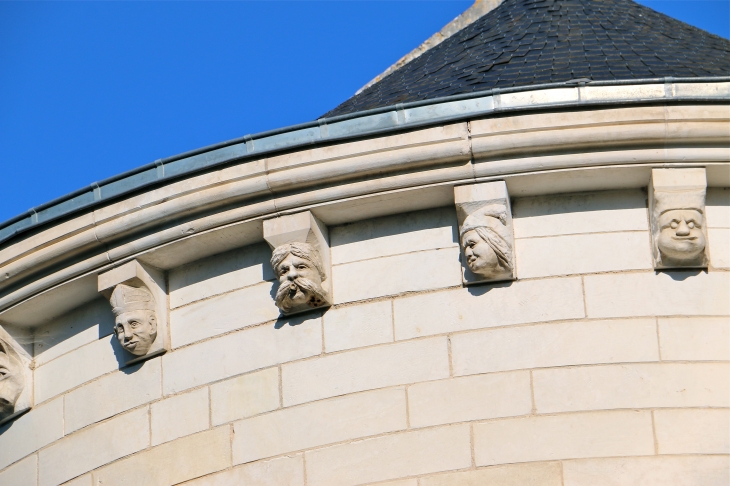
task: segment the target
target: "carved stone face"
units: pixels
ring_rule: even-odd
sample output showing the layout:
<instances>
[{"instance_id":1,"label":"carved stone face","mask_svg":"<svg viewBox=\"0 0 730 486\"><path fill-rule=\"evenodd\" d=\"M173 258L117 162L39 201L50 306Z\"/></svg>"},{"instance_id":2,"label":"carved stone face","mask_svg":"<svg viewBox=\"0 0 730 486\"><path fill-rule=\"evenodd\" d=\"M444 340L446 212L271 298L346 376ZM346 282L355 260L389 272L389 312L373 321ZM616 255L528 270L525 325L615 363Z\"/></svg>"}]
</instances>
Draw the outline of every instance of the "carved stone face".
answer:
<instances>
[{"instance_id":1,"label":"carved stone face","mask_svg":"<svg viewBox=\"0 0 730 486\"><path fill-rule=\"evenodd\" d=\"M305 306L315 308L324 304L325 291L322 287L322 277L314 262L290 253L274 268L280 284L276 299L277 305L287 313L294 308Z\"/></svg>"},{"instance_id":2,"label":"carved stone face","mask_svg":"<svg viewBox=\"0 0 730 486\"><path fill-rule=\"evenodd\" d=\"M134 310L117 315L115 322L115 333L121 345L129 352L135 355L140 356L146 355L150 349L157 336L157 328L156 317L154 311L144 310Z\"/></svg>"},{"instance_id":3,"label":"carved stone face","mask_svg":"<svg viewBox=\"0 0 730 486\"><path fill-rule=\"evenodd\" d=\"M23 390L25 380L21 362L15 357L9 349L10 346L0 340L0 419L4 418L14 413L15 405Z\"/></svg>"},{"instance_id":4,"label":"carved stone face","mask_svg":"<svg viewBox=\"0 0 730 486\"><path fill-rule=\"evenodd\" d=\"M487 277L492 277L504 271L499 264L499 260L495 252L492 248L474 229L466 232L462 238L462 244L467 265L473 273Z\"/></svg>"},{"instance_id":5,"label":"carved stone face","mask_svg":"<svg viewBox=\"0 0 730 486\"><path fill-rule=\"evenodd\" d=\"M695 260L701 257L706 244L705 237L702 230L703 216L699 211L688 209L668 210L660 216L658 222L660 231L657 242L659 251L667 258L678 262Z\"/></svg>"}]
</instances>

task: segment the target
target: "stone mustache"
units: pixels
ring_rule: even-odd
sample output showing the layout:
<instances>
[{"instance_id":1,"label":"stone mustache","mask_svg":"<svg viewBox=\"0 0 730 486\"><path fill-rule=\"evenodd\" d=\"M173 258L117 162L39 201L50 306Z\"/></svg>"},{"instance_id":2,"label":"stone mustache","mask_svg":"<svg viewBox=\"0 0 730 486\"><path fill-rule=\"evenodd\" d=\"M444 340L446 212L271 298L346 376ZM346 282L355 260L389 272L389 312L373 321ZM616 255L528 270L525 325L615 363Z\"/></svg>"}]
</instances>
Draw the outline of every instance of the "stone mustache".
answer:
<instances>
[{"instance_id":1,"label":"stone mustache","mask_svg":"<svg viewBox=\"0 0 730 486\"><path fill-rule=\"evenodd\" d=\"M12 346L4 340L0 339L0 423L6 418L11 416L15 411L16 404L24 389L25 385L25 377L22 360Z\"/></svg>"}]
</instances>

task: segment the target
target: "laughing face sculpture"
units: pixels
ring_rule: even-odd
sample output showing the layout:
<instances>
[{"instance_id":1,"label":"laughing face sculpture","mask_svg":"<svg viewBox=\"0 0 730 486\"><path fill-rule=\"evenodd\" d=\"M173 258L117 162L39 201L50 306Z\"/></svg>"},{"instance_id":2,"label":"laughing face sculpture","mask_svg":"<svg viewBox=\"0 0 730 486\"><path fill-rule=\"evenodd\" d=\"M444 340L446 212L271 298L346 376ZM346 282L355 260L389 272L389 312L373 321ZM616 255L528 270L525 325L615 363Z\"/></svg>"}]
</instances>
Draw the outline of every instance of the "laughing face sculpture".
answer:
<instances>
[{"instance_id":1,"label":"laughing face sculpture","mask_svg":"<svg viewBox=\"0 0 730 486\"><path fill-rule=\"evenodd\" d=\"M285 314L289 314L320 307L328 304L328 296L321 283L327 279L319 253L310 245L306 243L295 242L285 244L278 247L273 251L271 262L272 267L279 280L279 286L275 298L276 306Z\"/></svg>"},{"instance_id":2,"label":"laughing face sculpture","mask_svg":"<svg viewBox=\"0 0 730 486\"><path fill-rule=\"evenodd\" d=\"M115 318L115 333L122 347L129 352L137 356L143 356L148 353L157 336L157 322L155 308L155 301L150 291L142 287L138 288L120 284L115 287L110 300Z\"/></svg>"},{"instance_id":3,"label":"laughing face sculpture","mask_svg":"<svg viewBox=\"0 0 730 486\"><path fill-rule=\"evenodd\" d=\"M25 386L25 377L23 368L23 364L18 353L14 350L10 344L0 338L0 422L14 413L16 404Z\"/></svg>"},{"instance_id":4,"label":"laughing face sculpture","mask_svg":"<svg viewBox=\"0 0 730 486\"><path fill-rule=\"evenodd\" d=\"M511 277L513 270L513 255L507 223L507 210L505 205L493 204L481 208L467 217L460 229L460 235L467 266L473 273L489 280L497 280Z\"/></svg>"}]
</instances>

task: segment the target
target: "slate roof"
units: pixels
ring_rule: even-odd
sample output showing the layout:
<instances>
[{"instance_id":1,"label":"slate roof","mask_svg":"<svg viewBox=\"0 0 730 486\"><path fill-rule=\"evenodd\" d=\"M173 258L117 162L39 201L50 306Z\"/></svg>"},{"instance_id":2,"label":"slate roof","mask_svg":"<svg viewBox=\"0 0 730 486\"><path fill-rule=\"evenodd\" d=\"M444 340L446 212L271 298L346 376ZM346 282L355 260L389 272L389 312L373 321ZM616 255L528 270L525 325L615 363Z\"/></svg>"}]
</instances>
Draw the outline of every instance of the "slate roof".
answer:
<instances>
[{"instance_id":1,"label":"slate roof","mask_svg":"<svg viewBox=\"0 0 730 486\"><path fill-rule=\"evenodd\" d=\"M324 115L329 117L407 102L418 101L497 88L516 87L586 78L593 80L620 80L663 77L698 77L730 75L730 41L694 27L628 0L507 0L499 6L468 26Z\"/></svg>"}]
</instances>

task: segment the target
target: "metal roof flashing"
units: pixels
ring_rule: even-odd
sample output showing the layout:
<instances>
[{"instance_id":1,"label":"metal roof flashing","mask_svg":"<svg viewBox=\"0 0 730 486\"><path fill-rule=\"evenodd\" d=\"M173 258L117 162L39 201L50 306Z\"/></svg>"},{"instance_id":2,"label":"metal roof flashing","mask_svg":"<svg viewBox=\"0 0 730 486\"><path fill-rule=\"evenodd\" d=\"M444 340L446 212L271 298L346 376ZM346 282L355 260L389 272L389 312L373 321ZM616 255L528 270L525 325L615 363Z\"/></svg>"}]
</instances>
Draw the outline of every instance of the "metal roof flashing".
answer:
<instances>
[{"instance_id":1,"label":"metal roof flashing","mask_svg":"<svg viewBox=\"0 0 730 486\"><path fill-rule=\"evenodd\" d=\"M0 245L4 246L17 236L32 230L157 185L163 184L230 163L313 145L329 143L499 114L551 109L632 105L654 103L710 102L715 103L726 103L730 101L730 76L726 77L684 78L653 78L636 80L596 81L582 79L523 87L491 90L395 105L338 116L251 135L223 142L156 161L91 185L27 211L0 224ZM599 91L595 87L611 87ZM691 90L684 86L695 85Z\"/></svg>"}]
</instances>

